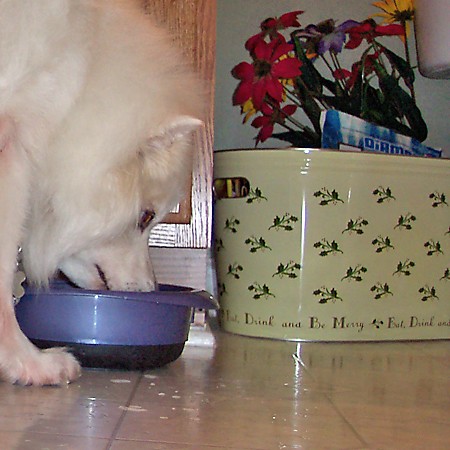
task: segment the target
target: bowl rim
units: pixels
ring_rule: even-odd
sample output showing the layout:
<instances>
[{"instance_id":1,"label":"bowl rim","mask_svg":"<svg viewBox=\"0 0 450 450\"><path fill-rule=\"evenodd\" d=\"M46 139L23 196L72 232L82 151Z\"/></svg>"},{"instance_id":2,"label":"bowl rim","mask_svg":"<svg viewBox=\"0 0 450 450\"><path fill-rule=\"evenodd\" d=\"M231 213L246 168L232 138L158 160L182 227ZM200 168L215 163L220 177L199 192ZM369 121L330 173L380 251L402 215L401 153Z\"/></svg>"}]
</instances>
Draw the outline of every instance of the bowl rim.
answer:
<instances>
[{"instance_id":1,"label":"bowl rim","mask_svg":"<svg viewBox=\"0 0 450 450\"><path fill-rule=\"evenodd\" d=\"M149 292L126 291L112 290L97 290L83 289L63 280L52 280L47 288L29 286L25 286L25 297L47 298L49 300L55 298L68 297L72 297L77 300L108 300L147 303L155 303L204 309L219 309L219 304L216 298L211 294L205 290L197 289L185 286L169 284L160 284L157 290Z\"/></svg>"}]
</instances>

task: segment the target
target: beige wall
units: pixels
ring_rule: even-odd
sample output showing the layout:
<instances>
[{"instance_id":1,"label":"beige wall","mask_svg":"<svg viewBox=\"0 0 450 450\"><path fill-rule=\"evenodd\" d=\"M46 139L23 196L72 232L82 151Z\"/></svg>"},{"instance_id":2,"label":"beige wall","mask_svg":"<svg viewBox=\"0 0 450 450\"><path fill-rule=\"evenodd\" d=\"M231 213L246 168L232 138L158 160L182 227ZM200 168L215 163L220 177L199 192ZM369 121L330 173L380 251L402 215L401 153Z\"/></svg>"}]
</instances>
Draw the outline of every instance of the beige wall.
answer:
<instances>
[{"instance_id":1,"label":"beige wall","mask_svg":"<svg viewBox=\"0 0 450 450\"><path fill-rule=\"evenodd\" d=\"M254 147L255 130L248 124L243 126L239 108L231 106L231 96L238 82L229 74L233 66L243 60L247 60L248 56L243 46L246 39L257 32L260 21L271 16L278 16L291 10L302 9L306 13L299 17L303 26L333 17L338 23L347 19L362 20L378 11L371 4L372 0L218 0L217 39L217 65L215 123L215 149ZM418 103L429 128L429 137L425 143L435 147L444 149L446 156L450 158L450 124L448 118L450 114L450 80L432 80L424 78L417 72L416 86ZM268 140L263 147L286 145L276 140ZM402 50L400 45L396 50Z\"/></svg>"}]
</instances>

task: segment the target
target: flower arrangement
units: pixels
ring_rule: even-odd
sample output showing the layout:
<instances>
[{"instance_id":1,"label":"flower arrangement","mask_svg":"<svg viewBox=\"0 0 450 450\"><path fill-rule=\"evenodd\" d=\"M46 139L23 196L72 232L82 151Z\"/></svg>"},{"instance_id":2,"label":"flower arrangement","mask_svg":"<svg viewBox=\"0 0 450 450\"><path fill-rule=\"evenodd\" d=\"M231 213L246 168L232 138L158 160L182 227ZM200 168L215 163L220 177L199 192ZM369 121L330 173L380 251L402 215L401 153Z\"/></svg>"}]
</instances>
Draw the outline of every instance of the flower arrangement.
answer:
<instances>
[{"instance_id":1,"label":"flower arrangement","mask_svg":"<svg viewBox=\"0 0 450 450\"><path fill-rule=\"evenodd\" d=\"M260 24L261 31L247 40L245 46L251 56L251 62L242 62L233 67L232 74L239 82L233 96L233 104L239 106L246 122L253 117L251 125L259 130L256 139L256 145L272 137L280 139L300 147L320 147L321 141L320 118L322 111L333 109L344 112L422 141L427 137L427 128L416 102L414 87L415 75L410 56L408 38L414 14L413 0L385 0L372 3L381 11L362 21L348 20L338 24L332 18L301 28L298 18L304 11L297 10L284 14L277 18L268 18ZM405 56L400 56L384 45L386 38L402 39ZM342 67L341 56L345 52L353 52L356 60L350 68ZM299 108L303 110L310 123L305 126L295 114ZM282 130L274 133L276 126ZM375 19L382 19L379 24Z\"/></svg>"}]
</instances>

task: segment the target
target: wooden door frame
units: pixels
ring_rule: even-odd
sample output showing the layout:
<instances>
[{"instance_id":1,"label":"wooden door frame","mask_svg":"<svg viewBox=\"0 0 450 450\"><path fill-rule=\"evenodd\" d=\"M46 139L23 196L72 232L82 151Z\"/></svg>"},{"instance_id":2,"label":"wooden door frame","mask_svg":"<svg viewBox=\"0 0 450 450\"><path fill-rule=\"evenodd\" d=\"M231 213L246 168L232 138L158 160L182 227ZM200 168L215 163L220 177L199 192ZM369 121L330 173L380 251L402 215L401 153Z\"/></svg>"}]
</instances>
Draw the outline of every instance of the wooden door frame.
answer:
<instances>
[{"instance_id":1,"label":"wooden door frame","mask_svg":"<svg viewBox=\"0 0 450 450\"><path fill-rule=\"evenodd\" d=\"M170 223L161 223L152 230L149 242L151 247L167 247L205 249L211 247L212 225L212 188L213 166L213 142L214 136L213 129L216 29L216 0L142 0L146 12L168 28L174 37L175 41L189 59L203 81L207 95L207 114L205 127L195 135L195 145L197 149L193 163L191 191L186 194L185 203L190 201L191 209L190 221L176 214L169 216Z\"/></svg>"}]
</instances>

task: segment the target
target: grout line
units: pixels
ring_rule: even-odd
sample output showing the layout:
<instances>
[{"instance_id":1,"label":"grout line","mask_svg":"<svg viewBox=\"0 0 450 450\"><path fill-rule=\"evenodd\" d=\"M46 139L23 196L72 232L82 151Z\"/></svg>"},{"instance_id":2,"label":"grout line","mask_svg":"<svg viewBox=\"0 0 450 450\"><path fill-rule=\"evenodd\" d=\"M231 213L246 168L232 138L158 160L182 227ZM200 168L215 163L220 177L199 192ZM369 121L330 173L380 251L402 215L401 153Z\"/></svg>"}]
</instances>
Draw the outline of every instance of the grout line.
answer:
<instances>
[{"instance_id":1,"label":"grout line","mask_svg":"<svg viewBox=\"0 0 450 450\"><path fill-rule=\"evenodd\" d=\"M342 412L337 406L329 395L325 391L320 393L326 398L330 405L344 422L351 430L355 436L365 448L369 448L369 445L356 429L349 421ZM301 357L298 351L292 355L292 356L296 363L301 367L301 371L311 378L316 384L318 382L312 370L306 365Z\"/></svg>"},{"instance_id":2,"label":"grout line","mask_svg":"<svg viewBox=\"0 0 450 450\"><path fill-rule=\"evenodd\" d=\"M370 445L356 429L354 425L348 420L344 414L340 409L329 396L328 394L324 394L327 398L328 400L331 404L333 408L341 418L349 427L355 435L361 442L361 443L364 447L365 448L370 448L371 446Z\"/></svg>"},{"instance_id":3,"label":"grout line","mask_svg":"<svg viewBox=\"0 0 450 450\"><path fill-rule=\"evenodd\" d=\"M127 411L124 410L118 420L112 432L105 450L111 450L112 446L116 441L119 430L122 425L126 415ZM138 388L143 378L144 372L140 372L138 379L136 381L127 401L124 406L128 407L130 406Z\"/></svg>"}]
</instances>

